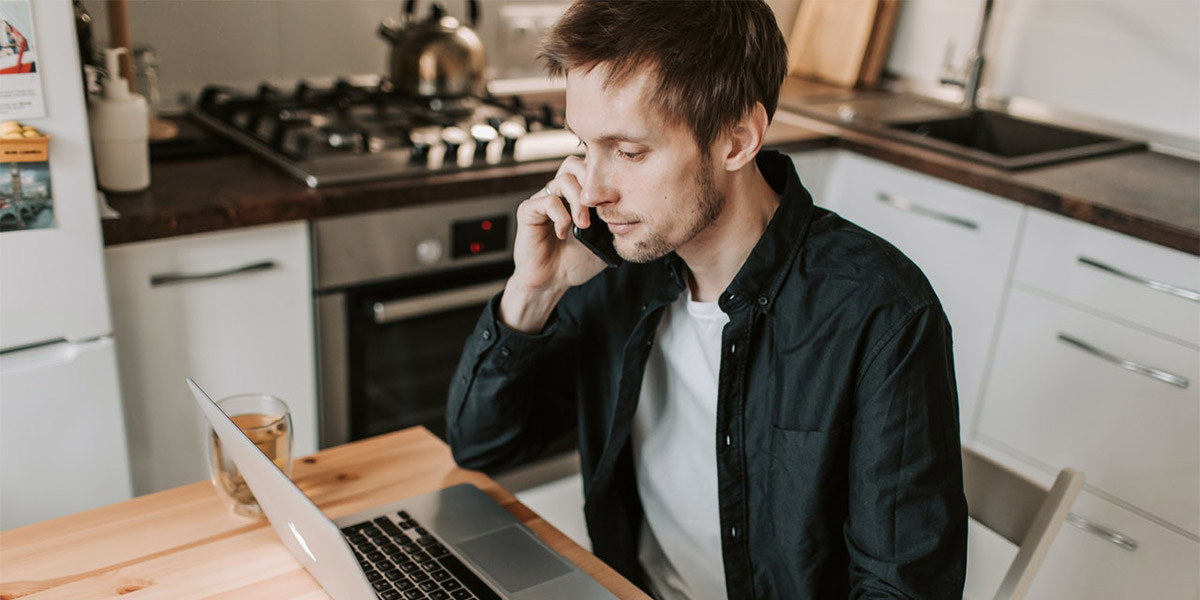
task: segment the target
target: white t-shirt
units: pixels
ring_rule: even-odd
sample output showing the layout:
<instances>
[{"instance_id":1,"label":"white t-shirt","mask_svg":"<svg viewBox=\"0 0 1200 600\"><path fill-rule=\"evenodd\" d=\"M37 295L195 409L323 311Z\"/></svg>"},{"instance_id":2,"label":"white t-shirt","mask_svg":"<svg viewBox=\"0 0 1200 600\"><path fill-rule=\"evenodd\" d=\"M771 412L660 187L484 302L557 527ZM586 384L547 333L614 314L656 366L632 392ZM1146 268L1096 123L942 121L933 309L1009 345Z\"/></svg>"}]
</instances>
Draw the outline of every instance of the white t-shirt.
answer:
<instances>
[{"instance_id":1,"label":"white t-shirt","mask_svg":"<svg viewBox=\"0 0 1200 600\"><path fill-rule=\"evenodd\" d=\"M693 600L726 599L725 577L720 534L716 456L716 412L722 330L729 320L715 302L693 302L685 289L678 300L667 307L648 360L633 425L633 450L638 490L644 510L638 557L659 600L689 599Z\"/></svg>"}]
</instances>

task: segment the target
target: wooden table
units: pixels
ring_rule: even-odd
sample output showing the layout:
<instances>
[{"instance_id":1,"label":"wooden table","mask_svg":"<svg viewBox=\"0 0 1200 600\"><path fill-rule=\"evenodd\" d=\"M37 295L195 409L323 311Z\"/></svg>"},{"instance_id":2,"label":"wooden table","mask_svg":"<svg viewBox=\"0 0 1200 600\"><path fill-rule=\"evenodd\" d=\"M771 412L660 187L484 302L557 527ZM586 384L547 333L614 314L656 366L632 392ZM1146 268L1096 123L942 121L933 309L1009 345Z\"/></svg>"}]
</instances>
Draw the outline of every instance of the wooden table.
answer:
<instances>
[{"instance_id":1,"label":"wooden table","mask_svg":"<svg viewBox=\"0 0 1200 600\"><path fill-rule=\"evenodd\" d=\"M0 599L80 599L117 598L137 591L129 598L182 600L194 598L242 599L325 599L329 597L278 540L266 520L234 516L208 480L0 533ZM585 570L621 598L648 598L636 587L519 502L514 496L482 473L457 468L446 445L423 428L414 428L324 450L294 462L293 480L332 519L392 501L464 482L474 483L518 517L546 543Z\"/></svg>"}]
</instances>

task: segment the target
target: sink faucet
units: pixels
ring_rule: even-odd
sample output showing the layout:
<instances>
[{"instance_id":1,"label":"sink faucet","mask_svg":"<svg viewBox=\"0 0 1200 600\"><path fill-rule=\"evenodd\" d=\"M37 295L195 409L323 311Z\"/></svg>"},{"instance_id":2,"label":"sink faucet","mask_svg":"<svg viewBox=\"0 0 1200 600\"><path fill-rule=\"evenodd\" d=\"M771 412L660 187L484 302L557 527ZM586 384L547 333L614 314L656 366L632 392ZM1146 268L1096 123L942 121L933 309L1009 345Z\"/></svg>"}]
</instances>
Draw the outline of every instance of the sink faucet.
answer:
<instances>
[{"instance_id":1,"label":"sink faucet","mask_svg":"<svg viewBox=\"0 0 1200 600\"><path fill-rule=\"evenodd\" d=\"M978 109L977 101L979 88L985 61L984 56L984 46L993 6L994 0L984 0L984 4L976 41L975 47L969 56L962 75L956 76L951 73L955 70L949 65L949 55L944 66L944 73L940 79L940 83L952 85L963 88L962 108L969 111L974 111Z\"/></svg>"}]
</instances>

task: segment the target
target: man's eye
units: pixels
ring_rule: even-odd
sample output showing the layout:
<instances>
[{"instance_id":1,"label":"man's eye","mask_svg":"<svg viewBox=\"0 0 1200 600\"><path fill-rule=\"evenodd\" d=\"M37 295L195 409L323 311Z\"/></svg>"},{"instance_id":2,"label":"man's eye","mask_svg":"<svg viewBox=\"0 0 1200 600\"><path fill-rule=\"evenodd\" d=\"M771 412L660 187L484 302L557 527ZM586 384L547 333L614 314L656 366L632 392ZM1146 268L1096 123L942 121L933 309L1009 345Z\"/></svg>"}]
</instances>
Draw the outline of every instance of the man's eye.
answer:
<instances>
[{"instance_id":1,"label":"man's eye","mask_svg":"<svg viewBox=\"0 0 1200 600\"><path fill-rule=\"evenodd\" d=\"M621 157L628 160L638 160L643 156L643 152L631 152L618 149L617 154Z\"/></svg>"}]
</instances>

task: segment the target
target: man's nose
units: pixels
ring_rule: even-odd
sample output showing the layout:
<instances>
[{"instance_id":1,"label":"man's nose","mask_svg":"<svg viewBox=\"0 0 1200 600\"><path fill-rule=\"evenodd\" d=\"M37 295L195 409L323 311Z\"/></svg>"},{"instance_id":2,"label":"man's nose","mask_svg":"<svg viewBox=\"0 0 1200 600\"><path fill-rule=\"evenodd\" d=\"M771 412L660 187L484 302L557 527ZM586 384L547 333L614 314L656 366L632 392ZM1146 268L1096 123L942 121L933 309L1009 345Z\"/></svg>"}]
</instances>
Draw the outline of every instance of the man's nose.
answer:
<instances>
[{"instance_id":1,"label":"man's nose","mask_svg":"<svg viewBox=\"0 0 1200 600\"><path fill-rule=\"evenodd\" d=\"M597 162L589 161L587 168L585 179L581 184L581 202L584 206L592 207L613 202L620 196L615 189L609 184L606 170Z\"/></svg>"}]
</instances>

